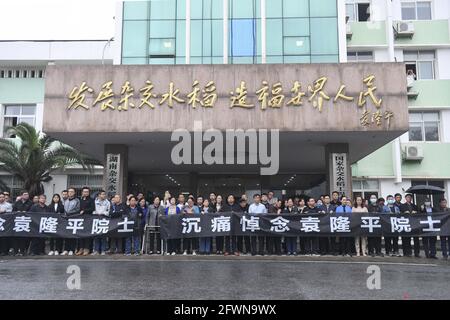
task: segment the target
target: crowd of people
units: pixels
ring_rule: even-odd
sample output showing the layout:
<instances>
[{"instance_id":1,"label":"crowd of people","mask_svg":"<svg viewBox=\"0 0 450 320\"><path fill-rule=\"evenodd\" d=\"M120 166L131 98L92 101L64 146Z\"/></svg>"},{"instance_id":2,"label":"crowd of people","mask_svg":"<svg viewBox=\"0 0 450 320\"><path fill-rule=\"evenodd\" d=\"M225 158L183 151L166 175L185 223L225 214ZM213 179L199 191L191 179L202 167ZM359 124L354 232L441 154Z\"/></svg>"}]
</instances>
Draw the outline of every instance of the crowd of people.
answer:
<instances>
[{"instance_id":1,"label":"crowd of people","mask_svg":"<svg viewBox=\"0 0 450 320\"><path fill-rule=\"evenodd\" d=\"M221 212L239 212L252 214L295 214L368 212L369 213L400 213L411 214L449 211L446 198L439 199L439 208L434 208L429 198L419 207L413 203L413 196L406 193L404 203L401 194L389 195L386 199L371 195L367 200L358 195L353 200L345 196L340 197L338 192L318 198L299 196L283 199L276 199L273 192L254 195L251 202L245 194L238 197L229 194L226 199L212 192L207 197L179 194L176 198L166 191L163 197L157 196L147 200L142 193L128 195L124 202L119 194L108 199L105 191L99 191L94 198L89 187L84 187L81 191L81 197L77 197L75 188L70 188L54 195L48 204L45 195L36 196L30 201L28 192L23 191L13 204L8 192L0 193L0 214L12 212L50 212L66 216L81 215L96 215L112 217L128 217L136 221L132 235L126 238L97 236L92 238L74 239L46 238L0 238L0 255L74 255L79 256L112 254L139 255L143 252L147 254L159 254L174 255L179 254L226 255L309 255L313 256L326 255L361 256L391 256L420 257L422 250L427 258L437 259L437 236L424 237L353 237L235 236L225 236L177 239L172 239L162 242L158 231L159 217L166 215L187 214L191 215ZM450 237L440 236L442 258L448 259L450 248ZM143 237L148 245L142 246ZM382 249L384 239L384 254Z\"/></svg>"}]
</instances>

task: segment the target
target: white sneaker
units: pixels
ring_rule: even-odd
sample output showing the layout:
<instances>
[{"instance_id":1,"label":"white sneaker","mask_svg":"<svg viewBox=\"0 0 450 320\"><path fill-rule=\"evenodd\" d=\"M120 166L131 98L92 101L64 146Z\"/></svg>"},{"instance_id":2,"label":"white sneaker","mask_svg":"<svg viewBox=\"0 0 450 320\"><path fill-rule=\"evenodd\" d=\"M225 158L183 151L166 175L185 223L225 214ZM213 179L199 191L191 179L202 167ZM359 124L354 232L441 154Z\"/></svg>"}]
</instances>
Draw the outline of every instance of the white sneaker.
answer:
<instances>
[{"instance_id":1,"label":"white sneaker","mask_svg":"<svg viewBox=\"0 0 450 320\"><path fill-rule=\"evenodd\" d=\"M192 255L194 256L198 255L196 253L196 251L193 251Z\"/></svg>"},{"instance_id":2,"label":"white sneaker","mask_svg":"<svg viewBox=\"0 0 450 320\"><path fill-rule=\"evenodd\" d=\"M97 253L99 252L95 251L90 254L93 256L95 256L99 254Z\"/></svg>"},{"instance_id":3,"label":"white sneaker","mask_svg":"<svg viewBox=\"0 0 450 320\"><path fill-rule=\"evenodd\" d=\"M184 250L183 255L187 255L187 251L185 251Z\"/></svg>"},{"instance_id":4,"label":"white sneaker","mask_svg":"<svg viewBox=\"0 0 450 320\"><path fill-rule=\"evenodd\" d=\"M74 255L73 254L73 251L69 251L68 254L70 256Z\"/></svg>"},{"instance_id":5,"label":"white sneaker","mask_svg":"<svg viewBox=\"0 0 450 320\"><path fill-rule=\"evenodd\" d=\"M59 254L58 250L57 252L56 250L54 253L55 256L58 256Z\"/></svg>"},{"instance_id":6,"label":"white sneaker","mask_svg":"<svg viewBox=\"0 0 450 320\"><path fill-rule=\"evenodd\" d=\"M176 253L174 252L172 252L171 255L176 255Z\"/></svg>"},{"instance_id":7,"label":"white sneaker","mask_svg":"<svg viewBox=\"0 0 450 320\"><path fill-rule=\"evenodd\" d=\"M101 255L104 256L107 254L105 252L101 252Z\"/></svg>"},{"instance_id":8,"label":"white sneaker","mask_svg":"<svg viewBox=\"0 0 450 320\"><path fill-rule=\"evenodd\" d=\"M48 254L49 256L53 256L54 255L54 251L50 251Z\"/></svg>"},{"instance_id":9,"label":"white sneaker","mask_svg":"<svg viewBox=\"0 0 450 320\"><path fill-rule=\"evenodd\" d=\"M66 250L61 253L62 256L66 256L68 253L68 251Z\"/></svg>"}]
</instances>

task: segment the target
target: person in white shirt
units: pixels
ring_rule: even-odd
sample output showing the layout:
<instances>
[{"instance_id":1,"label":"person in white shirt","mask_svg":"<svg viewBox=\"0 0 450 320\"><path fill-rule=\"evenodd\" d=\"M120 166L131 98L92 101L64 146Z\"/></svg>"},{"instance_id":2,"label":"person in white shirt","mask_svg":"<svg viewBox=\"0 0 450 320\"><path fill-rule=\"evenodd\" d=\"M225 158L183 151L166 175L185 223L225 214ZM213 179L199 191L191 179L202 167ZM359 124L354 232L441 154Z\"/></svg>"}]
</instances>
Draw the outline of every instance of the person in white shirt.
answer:
<instances>
[{"instance_id":1,"label":"person in white shirt","mask_svg":"<svg viewBox=\"0 0 450 320\"><path fill-rule=\"evenodd\" d=\"M95 211L92 213L95 215L99 215L101 216L108 217L110 212L111 204L109 200L107 200L106 193L104 190L102 190L98 192L98 196L95 201ZM106 237L103 236L99 236L94 238L94 250L92 254L93 255L99 255L97 254L105 255L106 249Z\"/></svg>"},{"instance_id":2,"label":"person in white shirt","mask_svg":"<svg viewBox=\"0 0 450 320\"><path fill-rule=\"evenodd\" d=\"M11 203L7 202L4 194L0 192L0 218L2 214L13 212L12 211L12 207ZM7 255L9 250L10 244L11 243L10 238L5 237L0 239L0 256L2 256Z\"/></svg>"},{"instance_id":3,"label":"person in white shirt","mask_svg":"<svg viewBox=\"0 0 450 320\"><path fill-rule=\"evenodd\" d=\"M254 215L267 214L268 212L266 206L261 203L261 197L259 194L255 194L253 197L254 202L251 204L248 211L250 215ZM251 236L251 252L252 256L256 255L258 252L258 255L264 255L264 247L265 237L263 236L255 237L257 236ZM258 251L257 248L256 239L258 239Z\"/></svg>"}]
</instances>

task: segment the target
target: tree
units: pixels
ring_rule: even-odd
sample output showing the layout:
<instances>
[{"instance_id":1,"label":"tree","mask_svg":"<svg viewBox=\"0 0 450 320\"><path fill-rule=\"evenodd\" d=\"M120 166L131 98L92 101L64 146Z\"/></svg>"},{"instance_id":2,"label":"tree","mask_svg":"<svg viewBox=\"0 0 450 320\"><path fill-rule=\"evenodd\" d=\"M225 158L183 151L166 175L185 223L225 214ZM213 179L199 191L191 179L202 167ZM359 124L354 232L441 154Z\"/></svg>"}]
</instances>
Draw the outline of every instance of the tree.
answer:
<instances>
[{"instance_id":1,"label":"tree","mask_svg":"<svg viewBox=\"0 0 450 320\"><path fill-rule=\"evenodd\" d=\"M29 192L31 196L44 194L43 182L48 182L52 180L51 174L56 170L60 169L64 169L69 166L78 165L92 173L93 165L100 165L100 162L78 151L77 150L54 139L45 134L38 131L32 126L26 123L21 123L14 127L7 128L7 133L15 136L15 139L5 138L0 138L0 169L8 172L19 179L23 182L23 188Z\"/></svg>"}]
</instances>

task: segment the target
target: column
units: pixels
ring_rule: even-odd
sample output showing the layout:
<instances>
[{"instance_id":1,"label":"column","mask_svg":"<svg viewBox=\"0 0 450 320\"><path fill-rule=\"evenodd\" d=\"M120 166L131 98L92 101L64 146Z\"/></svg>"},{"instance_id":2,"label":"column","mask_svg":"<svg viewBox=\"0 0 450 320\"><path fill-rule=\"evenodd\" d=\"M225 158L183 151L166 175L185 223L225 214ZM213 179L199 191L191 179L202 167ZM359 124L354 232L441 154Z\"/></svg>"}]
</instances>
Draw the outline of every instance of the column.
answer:
<instances>
[{"instance_id":1,"label":"column","mask_svg":"<svg viewBox=\"0 0 450 320\"><path fill-rule=\"evenodd\" d=\"M109 197L115 194L120 194L124 200L126 195L128 186L128 145L113 144L109 144L104 146L104 164L103 185L106 192Z\"/></svg>"},{"instance_id":2,"label":"column","mask_svg":"<svg viewBox=\"0 0 450 320\"><path fill-rule=\"evenodd\" d=\"M330 144L326 145L325 150L326 167L327 189L330 194L334 191L338 191L341 196L345 195L352 198L352 175L350 162L349 157L349 145L345 143L343 144Z\"/></svg>"}]
</instances>

